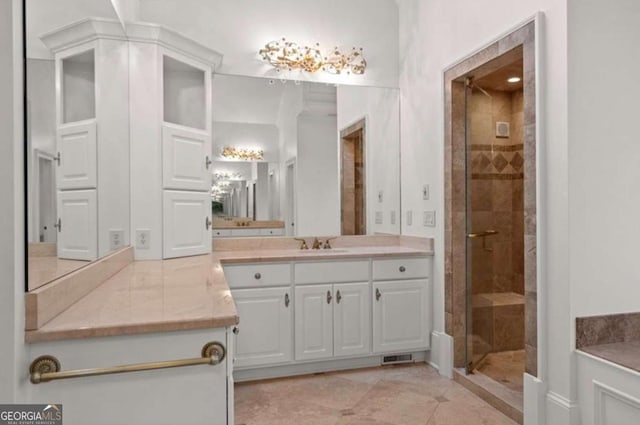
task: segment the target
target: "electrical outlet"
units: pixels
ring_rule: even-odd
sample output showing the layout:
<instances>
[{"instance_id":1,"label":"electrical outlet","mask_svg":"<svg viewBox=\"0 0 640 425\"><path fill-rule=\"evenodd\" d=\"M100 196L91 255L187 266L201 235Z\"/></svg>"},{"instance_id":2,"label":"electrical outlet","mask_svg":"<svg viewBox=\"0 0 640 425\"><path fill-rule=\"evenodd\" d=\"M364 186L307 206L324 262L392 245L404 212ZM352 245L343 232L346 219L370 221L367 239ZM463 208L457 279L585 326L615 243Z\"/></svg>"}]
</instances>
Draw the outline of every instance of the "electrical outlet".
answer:
<instances>
[{"instance_id":1,"label":"electrical outlet","mask_svg":"<svg viewBox=\"0 0 640 425\"><path fill-rule=\"evenodd\" d=\"M378 224L383 224L383 212L379 211L376 211L375 216L375 223Z\"/></svg>"},{"instance_id":2,"label":"electrical outlet","mask_svg":"<svg viewBox=\"0 0 640 425\"><path fill-rule=\"evenodd\" d=\"M392 225L396 224L396 211L391 211L390 214L390 222Z\"/></svg>"},{"instance_id":3,"label":"electrical outlet","mask_svg":"<svg viewBox=\"0 0 640 425\"><path fill-rule=\"evenodd\" d=\"M136 248L139 249L149 249L150 247L150 230L148 229L138 229L136 232Z\"/></svg>"},{"instance_id":4,"label":"electrical outlet","mask_svg":"<svg viewBox=\"0 0 640 425\"><path fill-rule=\"evenodd\" d=\"M422 194L423 200L429 200L429 185L427 184L426 183L423 187Z\"/></svg>"},{"instance_id":5,"label":"electrical outlet","mask_svg":"<svg viewBox=\"0 0 640 425\"><path fill-rule=\"evenodd\" d=\"M423 225L427 227L435 227L435 211L424 211L423 214Z\"/></svg>"},{"instance_id":6,"label":"electrical outlet","mask_svg":"<svg viewBox=\"0 0 640 425\"><path fill-rule=\"evenodd\" d=\"M109 231L110 250L113 251L117 250L123 247L124 241L124 231L119 229L114 229Z\"/></svg>"},{"instance_id":7,"label":"electrical outlet","mask_svg":"<svg viewBox=\"0 0 640 425\"><path fill-rule=\"evenodd\" d=\"M411 226L412 224L413 215L411 210L408 210L406 214L406 221L408 226Z\"/></svg>"},{"instance_id":8,"label":"electrical outlet","mask_svg":"<svg viewBox=\"0 0 640 425\"><path fill-rule=\"evenodd\" d=\"M383 192L381 189L378 193L378 202L381 203L383 202Z\"/></svg>"}]
</instances>

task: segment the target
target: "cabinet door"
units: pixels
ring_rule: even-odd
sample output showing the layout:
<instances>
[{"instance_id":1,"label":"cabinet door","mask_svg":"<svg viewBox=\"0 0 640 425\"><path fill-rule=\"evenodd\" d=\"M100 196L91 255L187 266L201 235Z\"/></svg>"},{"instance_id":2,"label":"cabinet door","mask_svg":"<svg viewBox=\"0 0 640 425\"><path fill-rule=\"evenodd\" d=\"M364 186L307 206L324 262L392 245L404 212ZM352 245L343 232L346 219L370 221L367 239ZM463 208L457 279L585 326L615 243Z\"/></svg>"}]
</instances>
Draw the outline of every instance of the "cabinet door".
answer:
<instances>
[{"instance_id":1,"label":"cabinet door","mask_svg":"<svg viewBox=\"0 0 640 425\"><path fill-rule=\"evenodd\" d=\"M81 260L97 260L97 249L98 243L96 190L74 190L72 191L58 191L57 209L58 213L58 220L57 224L58 234L57 243L58 257L62 259Z\"/></svg>"},{"instance_id":2,"label":"cabinet door","mask_svg":"<svg viewBox=\"0 0 640 425\"><path fill-rule=\"evenodd\" d=\"M427 279L406 281L383 282L373 283L373 352L394 352L413 349L425 349L429 348L430 321L428 315L428 291L429 285Z\"/></svg>"},{"instance_id":3,"label":"cabinet door","mask_svg":"<svg viewBox=\"0 0 640 425\"><path fill-rule=\"evenodd\" d=\"M88 189L97 187L97 147L96 124L95 120L88 121L77 124L70 124L58 128L57 135L57 150L58 165L56 173L57 177L57 186L58 190L78 189Z\"/></svg>"},{"instance_id":4,"label":"cabinet door","mask_svg":"<svg viewBox=\"0 0 640 425\"><path fill-rule=\"evenodd\" d=\"M165 189L172 189L202 191L210 191L212 182L211 163L212 148L210 135L205 131L184 128L164 123L162 131L163 143L163 184Z\"/></svg>"},{"instance_id":5,"label":"cabinet door","mask_svg":"<svg viewBox=\"0 0 640 425\"><path fill-rule=\"evenodd\" d=\"M235 367L238 368L288 362L292 360L292 309L289 286L284 288L254 289L243 289L231 291L236 305L240 319L239 332L236 337L235 350Z\"/></svg>"},{"instance_id":6,"label":"cabinet door","mask_svg":"<svg viewBox=\"0 0 640 425\"><path fill-rule=\"evenodd\" d=\"M368 282L360 283L334 285L335 300L334 311L334 356L343 356L367 354L371 352L370 342L371 326L370 310L371 308L370 287Z\"/></svg>"},{"instance_id":7,"label":"cabinet door","mask_svg":"<svg viewBox=\"0 0 640 425\"><path fill-rule=\"evenodd\" d=\"M306 360L328 358L333 356L333 298L332 285L315 285L303 287L297 287L295 291L295 360Z\"/></svg>"},{"instance_id":8,"label":"cabinet door","mask_svg":"<svg viewBox=\"0 0 640 425\"><path fill-rule=\"evenodd\" d=\"M163 231L164 258L171 258L210 253L212 246L210 221L211 207L211 198L208 192L201 193L197 192L164 191Z\"/></svg>"}]
</instances>

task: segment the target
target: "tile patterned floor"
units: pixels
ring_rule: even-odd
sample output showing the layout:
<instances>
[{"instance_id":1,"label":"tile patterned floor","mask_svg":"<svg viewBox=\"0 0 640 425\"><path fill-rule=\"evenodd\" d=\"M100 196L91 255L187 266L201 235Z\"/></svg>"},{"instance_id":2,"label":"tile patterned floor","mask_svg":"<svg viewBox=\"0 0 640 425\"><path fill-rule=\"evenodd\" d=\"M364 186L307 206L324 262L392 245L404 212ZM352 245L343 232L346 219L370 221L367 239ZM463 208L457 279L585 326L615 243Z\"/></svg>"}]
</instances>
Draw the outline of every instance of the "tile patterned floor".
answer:
<instances>
[{"instance_id":1,"label":"tile patterned floor","mask_svg":"<svg viewBox=\"0 0 640 425\"><path fill-rule=\"evenodd\" d=\"M514 351L508 351L492 353L488 354L478 367L477 371L487 376L514 391L523 392L523 375L525 371L525 350L516 350Z\"/></svg>"},{"instance_id":2,"label":"tile patterned floor","mask_svg":"<svg viewBox=\"0 0 640 425\"><path fill-rule=\"evenodd\" d=\"M434 369L424 364L398 365L264 381L236 384L235 391L235 425L445 425L517 425L515 423L454 381L439 376Z\"/></svg>"}]
</instances>

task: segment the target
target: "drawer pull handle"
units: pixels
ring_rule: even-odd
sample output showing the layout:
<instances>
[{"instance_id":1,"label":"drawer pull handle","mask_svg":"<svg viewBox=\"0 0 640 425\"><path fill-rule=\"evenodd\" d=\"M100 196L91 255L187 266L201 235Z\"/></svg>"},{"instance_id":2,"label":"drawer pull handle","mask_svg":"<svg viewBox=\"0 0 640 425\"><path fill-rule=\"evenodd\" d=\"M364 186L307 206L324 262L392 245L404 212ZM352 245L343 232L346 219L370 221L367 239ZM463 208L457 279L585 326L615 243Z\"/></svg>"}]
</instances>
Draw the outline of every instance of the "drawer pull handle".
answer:
<instances>
[{"instance_id":1,"label":"drawer pull handle","mask_svg":"<svg viewBox=\"0 0 640 425\"><path fill-rule=\"evenodd\" d=\"M405 272L406 270L405 266L400 266L399 269L400 272Z\"/></svg>"},{"instance_id":2,"label":"drawer pull handle","mask_svg":"<svg viewBox=\"0 0 640 425\"><path fill-rule=\"evenodd\" d=\"M239 333L239 329L238 327L234 327L233 329L233 333L236 335L240 334Z\"/></svg>"},{"instance_id":3,"label":"drawer pull handle","mask_svg":"<svg viewBox=\"0 0 640 425\"><path fill-rule=\"evenodd\" d=\"M379 288L376 288L376 294L375 292L376 300L377 301L379 301L381 297L381 291L380 293Z\"/></svg>"},{"instance_id":4,"label":"drawer pull handle","mask_svg":"<svg viewBox=\"0 0 640 425\"><path fill-rule=\"evenodd\" d=\"M288 293L286 293L285 296L285 307L288 307L290 303L290 298Z\"/></svg>"},{"instance_id":5,"label":"drawer pull handle","mask_svg":"<svg viewBox=\"0 0 640 425\"><path fill-rule=\"evenodd\" d=\"M261 279L261 274L259 273L255 273L254 278L257 280Z\"/></svg>"},{"instance_id":6,"label":"drawer pull handle","mask_svg":"<svg viewBox=\"0 0 640 425\"><path fill-rule=\"evenodd\" d=\"M327 291L327 304L330 304L333 297L332 298L331 291Z\"/></svg>"},{"instance_id":7,"label":"drawer pull handle","mask_svg":"<svg viewBox=\"0 0 640 425\"><path fill-rule=\"evenodd\" d=\"M340 291L338 289L336 296L336 300L337 304L339 304L342 298Z\"/></svg>"}]
</instances>

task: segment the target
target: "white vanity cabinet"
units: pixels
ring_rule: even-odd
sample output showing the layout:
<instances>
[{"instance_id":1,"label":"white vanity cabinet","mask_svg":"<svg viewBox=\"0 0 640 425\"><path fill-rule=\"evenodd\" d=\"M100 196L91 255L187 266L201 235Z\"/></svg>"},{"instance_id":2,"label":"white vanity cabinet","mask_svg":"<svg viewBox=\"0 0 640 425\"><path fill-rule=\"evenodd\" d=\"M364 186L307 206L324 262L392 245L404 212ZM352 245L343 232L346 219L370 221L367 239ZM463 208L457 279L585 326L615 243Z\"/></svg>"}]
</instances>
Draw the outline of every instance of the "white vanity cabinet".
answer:
<instances>
[{"instance_id":1,"label":"white vanity cabinet","mask_svg":"<svg viewBox=\"0 0 640 425\"><path fill-rule=\"evenodd\" d=\"M325 285L312 285L296 287L295 333L295 360L310 360L344 356L365 355L371 352L370 336L371 332L370 301L370 286L368 282Z\"/></svg>"},{"instance_id":2,"label":"white vanity cabinet","mask_svg":"<svg viewBox=\"0 0 640 425\"><path fill-rule=\"evenodd\" d=\"M377 353L394 352L430 348L431 316L431 285L429 279L430 259L422 258L413 258L409 259L396 259L374 260L372 266L373 290L373 350Z\"/></svg>"},{"instance_id":3,"label":"white vanity cabinet","mask_svg":"<svg viewBox=\"0 0 640 425\"><path fill-rule=\"evenodd\" d=\"M235 354L235 367L239 368L288 362L292 360L292 310L291 287L278 287L276 288L260 288L231 290L240 318L239 326L235 328L236 335Z\"/></svg>"},{"instance_id":4,"label":"white vanity cabinet","mask_svg":"<svg viewBox=\"0 0 640 425\"><path fill-rule=\"evenodd\" d=\"M228 356L219 364L182 367L59 380L29 385L29 403L59 403L63 405L64 421L65 425L110 425L115 423L133 425L155 424L160 425L233 425L233 405L232 364ZM89 338L32 343L28 345L28 355L31 360L43 355L54 355L60 362L62 371L108 367L153 362L199 358L204 345L210 342L219 342L226 348L229 355L233 352L230 329L225 328L188 330L148 334Z\"/></svg>"},{"instance_id":5,"label":"white vanity cabinet","mask_svg":"<svg viewBox=\"0 0 640 425\"><path fill-rule=\"evenodd\" d=\"M240 317L239 325L234 329L235 337L235 350L234 367L238 369L290 362L293 358L293 290L291 284L291 265L287 263L229 265L224 267L224 272Z\"/></svg>"},{"instance_id":6,"label":"white vanity cabinet","mask_svg":"<svg viewBox=\"0 0 640 425\"><path fill-rule=\"evenodd\" d=\"M236 379L254 379L327 370L380 365L385 355L411 354L413 359L420 359L429 348L431 327L431 259L427 257L416 257L384 259L366 258L326 260L321 258L282 263L253 263L224 265L224 272L238 310L239 320L234 369L238 371Z\"/></svg>"}]
</instances>

